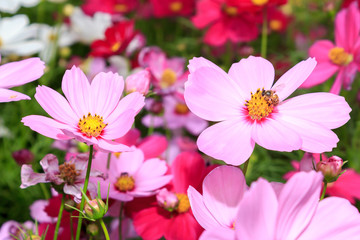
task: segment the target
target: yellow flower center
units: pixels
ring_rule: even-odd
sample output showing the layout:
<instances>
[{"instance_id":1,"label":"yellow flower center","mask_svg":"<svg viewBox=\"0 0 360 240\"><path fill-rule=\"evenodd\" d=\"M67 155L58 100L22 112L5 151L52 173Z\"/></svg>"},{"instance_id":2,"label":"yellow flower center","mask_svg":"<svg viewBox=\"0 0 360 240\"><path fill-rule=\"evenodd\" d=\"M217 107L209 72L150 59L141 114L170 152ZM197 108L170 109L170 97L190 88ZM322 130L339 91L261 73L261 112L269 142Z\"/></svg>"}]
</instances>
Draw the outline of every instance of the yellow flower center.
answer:
<instances>
[{"instance_id":1,"label":"yellow flower center","mask_svg":"<svg viewBox=\"0 0 360 240\"><path fill-rule=\"evenodd\" d=\"M53 33L51 33L48 35L48 39L51 43L52 42L56 41L57 37L57 35Z\"/></svg>"},{"instance_id":2,"label":"yellow flower center","mask_svg":"<svg viewBox=\"0 0 360 240\"><path fill-rule=\"evenodd\" d=\"M117 42L111 46L111 51L114 52L118 51L120 49L121 43L122 42Z\"/></svg>"},{"instance_id":3,"label":"yellow flower center","mask_svg":"<svg viewBox=\"0 0 360 240\"><path fill-rule=\"evenodd\" d=\"M187 195L182 193L176 193L176 195L179 201L177 206L176 211L179 213L184 213L188 211L189 211L190 207L190 204L189 199Z\"/></svg>"},{"instance_id":4,"label":"yellow flower center","mask_svg":"<svg viewBox=\"0 0 360 240\"><path fill-rule=\"evenodd\" d=\"M261 6L266 5L264 4L268 3L269 0L251 0L251 1L254 5Z\"/></svg>"},{"instance_id":5,"label":"yellow flower center","mask_svg":"<svg viewBox=\"0 0 360 240\"><path fill-rule=\"evenodd\" d=\"M79 120L78 126L81 132L88 137L97 137L101 134L103 130L107 125L108 124L103 123L103 117L101 117L96 114L93 117L89 112L88 114L85 118L85 114L82 119Z\"/></svg>"},{"instance_id":6,"label":"yellow flower center","mask_svg":"<svg viewBox=\"0 0 360 240\"><path fill-rule=\"evenodd\" d=\"M282 22L278 20L271 20L269 24L270 28L271 29L275 31L277 31L281 30L282 26Z\"/></svg>"},{"instance_id":7,"label":"yellow flower center","mask_svg":"<svg viewBox=\"0 0 360 240\"><path fill-rule=\"evenodd\" d=\"M175 1L176 2L172 2L170 5L170 10L174 12L179 12L182 8L183 7L181 2Z\"/></svg>"},{"instance_id":8,"label":"yellow flower center","mask_svg":"<svg viewBox=\"0 0 360 240\"><path fill-rule=\"evenodd\" d=\"M133 190L135 186L135 181L132 176L129 176L129 174L125 172L123 174L122 172L119 178L117 178L117 182L115 183L115 187L121 192L125 192Z\"/></svg>"},{"instance_id":9,"label":"yellow flower center","mask_svg":"<svg viewBox=\"0 0 360 240\"><path fill-rule=\"evenodd\" d=\"M116 12L126 12L128 9L127 5L125 4L116 4L114 8Z\"/></svg>"},{"instance_id":10,"label":"yellow flower center","mask_svg":"<svg viewBox=\"0 0 360 240\"><path fill-rule=\"evenodd\" d=\"M252 120L261 120L262 118L266 118L269 114L273 112L274 107L279 103L279 97L274 93L276 92L271 90L257 89L258 90L254 93L251 92L251 99L246 101L245 106L247 107L248 113Z\"/></svg>"},{"instance_id":11,"label":"yellow flower center","mask_svg":"<svg viewBox=\"0 0 360 240\"><path fill-rule=\"evenodd\" d=\"M121 154L121 152L114 152L113 155L117 158L119 158Z\"/></svg>"},{"instance_id":12,"label":"yellow flower center","mask_svg":"<svg viewBox=\"0 0 360 240\"><path fill-rule=\"evenodd\" d=\"M338 65L345 66L349 64L353 60L353 56L345 51L343 48L339 47L335 47L330 50L328 55L330 59L333 63Z\"/></svg>"},{"instance_id":13,"label":"yellow flower center","mask_svg":"<svg viewBox=\"0 0 360 240\"><path fill-rule=\"evenodd\" d=\"M225 13L230 16L236 16L238 12L237 8L232 6L225 6L224 9Z\"/></svg>"},{"instance_id":14,"label":"yellow flower center","mask_svg":"<svg viewBox=\"0 0 360 240\"><path fill-rule=\"evenodd\" d=\"M166 88L172 85L176 82L177 78L176 74L173 70L169 69L165 69L162 74L160 82L160 86L163 88Z\"/></svg>"},{"instance_id":15,"label":"yellow flower center","mask_svg":"<svg viewBox=\"0 0 360 240\"><path fill-rule=\"evenodd\" d=\"M67 184L71 185L75 183L76 177L80 175L79 171L76 170L75 165L74 163L69 163L65 162L65 163L59 166L59 170L60 174L59 177L64 180Z\"/></svg>"},{"instance_id":16,"label":"yellow flower center","mask_svg":"<svg viewBox=\"0 0 360 240\"><path fill-rule=\"evenodd\" d=\"M175 113L180 115L184 115L188 113L189 111L189 109L186 104L182 103L177 103L175 107Z\"/></svg>"}]
</instances>

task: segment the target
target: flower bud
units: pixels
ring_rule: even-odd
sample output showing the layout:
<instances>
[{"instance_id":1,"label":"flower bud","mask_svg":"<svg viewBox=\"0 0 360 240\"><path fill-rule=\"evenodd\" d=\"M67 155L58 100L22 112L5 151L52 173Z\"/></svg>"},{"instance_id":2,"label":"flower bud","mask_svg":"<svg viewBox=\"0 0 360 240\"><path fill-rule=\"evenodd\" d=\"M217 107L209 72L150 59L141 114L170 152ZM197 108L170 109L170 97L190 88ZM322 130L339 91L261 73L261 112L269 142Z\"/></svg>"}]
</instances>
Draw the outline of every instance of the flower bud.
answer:
<instances>
[{"instance_id":1,"label":"flower bud","mask_svg":"<svg viewBox=\"0 0 360 240\"><path fill-rule=\"evenodd\" d=\"M23 149L16 151L12 153L12 156L18 165L20 165L20 166L24 164L31 164L34 158L34 155L27 149Z\"/></svg>"},{"instance_id":2,"label":"flower bud","mask_svg":"<svg viewBox=\"0 0 360 240\"><path fill-rule=\"evenodd\" d=\"M99 231L99 227L96 225L98 224L92 223L88 225L86 229L86 231L90 236L94 236L98 235Z\"/></svg>"},{"instance_id":3,"label":"flower bud","mask_svg":"<svg viewBox=\"0 0 360 240\"><path fill-rule=\"evenodd\" d=\"M336 156L333 156L325 160L319 162L316 166L317 171L321 171L324 176L324 177L327 182L331 182L336 181L336 180L341 172L342 170L343 161L340 157Z\"/></svg>"},{"instance_id":4,"label":"flower bud","mask_svg":"<svg viewBox=\"0 0 360 240\"><path fill-rule=\"evenodd\" d=\"M176 208L179 202L178 198L175 193L169 192L166 188L162 188L156 196L157 201L159 205L160 206L167 210L171 212L172 211Z\"/></svg>"},{"instance_id":5,"label":"flower bud","mask_svg":"<svg viewBox=\"0 0 360 240\"><path fill-rule=\"evenodd\" d=\"M107 211L107 207L106 205L101 199L97 198L86 202L85 205L84 209L87 217L91 219L96 220L100 219L105 215Z\"/></svg>"},{"instance_id":6,"label":"flower bud","mask_svg":"<svg viewBox=\"0 0 360 240\"><path fill-rule=\"evenodd\" d=\"M74 209L70 207L74 207L75 208L77 204L76 203L74 200L70 199L66 199L65 201L65 205L64 207L65 211L69 212L73 212L74 210Z\"/></svg>"},{"instance_id":7,"label":"flower bud","mask_svg":"<svg viewBox=\"0 0 360 240\"><path fill-rule=\"evenodd\" d=\"M144 95L146 95L147 94L149 90L150 80L150 73L148 69L145 69L133 74L126 78L126 92L129 93L134 92L138 92Z\"/></svg>"}]
</instances>

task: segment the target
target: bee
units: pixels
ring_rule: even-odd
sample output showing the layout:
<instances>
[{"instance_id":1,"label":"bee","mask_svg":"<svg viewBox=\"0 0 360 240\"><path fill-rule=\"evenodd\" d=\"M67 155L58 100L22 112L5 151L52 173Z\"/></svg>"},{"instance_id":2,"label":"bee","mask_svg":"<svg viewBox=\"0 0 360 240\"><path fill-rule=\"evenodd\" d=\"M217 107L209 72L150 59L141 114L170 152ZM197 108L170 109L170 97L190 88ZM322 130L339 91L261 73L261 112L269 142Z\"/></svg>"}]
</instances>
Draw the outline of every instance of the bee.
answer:
<instances>
[{"instance_id":1,"label":"bee","mask_svg":"<svg viewBox=\"0 0 360 240\"><path fill-rule=\"evenodd\" d=\"M275 94L275 91L271 90L262 90L262 96L264 97L265 101L267 101L269 105L275 106L278 105L279 101L279 98L277 94Z\"/></svg>"}]
</instances>

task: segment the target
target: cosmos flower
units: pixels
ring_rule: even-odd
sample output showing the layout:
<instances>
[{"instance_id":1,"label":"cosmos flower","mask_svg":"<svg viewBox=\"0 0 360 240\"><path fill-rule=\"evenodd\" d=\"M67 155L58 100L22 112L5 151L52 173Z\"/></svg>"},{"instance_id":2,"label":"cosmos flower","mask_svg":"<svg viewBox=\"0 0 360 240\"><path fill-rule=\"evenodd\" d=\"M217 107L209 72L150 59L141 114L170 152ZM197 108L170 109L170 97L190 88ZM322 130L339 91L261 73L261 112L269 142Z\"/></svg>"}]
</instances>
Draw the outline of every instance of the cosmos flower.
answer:
<instances>
[{"instance_id":1,"label":"cosmos flower","mask_svg":"<svg viewBox=\"0 0 360 240\"><path fill-rule=\"evenodd\" d=\"M278 151L291 151L301 149L305 151L316 153L330 151L337 145L338 137L330 130L340 127L350 119L349 113L351 110L344 98L330 93L312 93L299 96L286 100L305 80L315 67L316 61L310 58L301 62L288 71L274 84L274 69L271 63L263 58L250 56L250 57L232 65L228 74L211 62L203 58L195 58L191 60L189 66L190 74L188 80L185 84L185 101L190 110L199 117L211 121L220 122L204 130L200 135L197 141L199 149L210 156L223 160L228 164L237 165L241 164L249 158L256 143L266 149Z\"/></svg>"},{"instance_id":2,"label":"cosmos flower","mask_svg":"<svg viewBox=\"0 0 360 240\"><path fill-rule=\"evenodd\" d=\"M314 57L318 62L318 64L311 75L309 77L300 87L308 88L323 83L337 72L338 72L337 76L330 91L332 93L339 94L342 87L348 90L350 89L356 73L360 68L360 13L356 3L352 3L349 8L341 10L337 15L335 21L335 44L328 40L320 40L314 43L309 50L309 56Z\"/></svg>"},{"instance_id":3,"label":"cosmos flower","mask_svg":"<svg viewBox=\"0 0 360 240\"><path fill-rule=\"evenodd\" d=\"M193 13L195 6L195 1L193 0L170 0L166 1L158 0L150 0L151 3L153 8L155 18L156 17L183 16L187 16Z\"/></svg>"},{"instance_id":4,"label":"cosmos flower","mask_svg":"<svg viewBox=\"0 0 360 240\"><path fill-rule=\"evenodd\" d=\"M19 10L21 6L27 7L31 7L36 6L39 2L41 0L2 0L0 3L0 11L12 14L14 14Z\"/></svg>"},{"instance_id":5,"label":"cosmos flower","mask_svg":"<svg viewBox=\"0 0 360 240\"><path fill-rule=\"evenodd\" d=\"M22 119L23 124L31 128L31 129L51 138L65 140L74 138L89 145L94 145L98 146L100 150L118 152L130 149L126 146L111 140L124 136L131 127L135 116L140 111L144 104L144 97L139 93L135 92L128 95L120 100L124 87L124 79L116 73L100 73L95 76L91 84L81 70L75 66L72 69L65 72L62 83L62 89L67 99L66 99L57 92L45 86L41 86L37 87L35 97L44 110L55 119L34 115L27 116Z\"/></svg>"},{"instance_id":6,"label":"cosmos flower","mask_svg":"<svg viewBox=\"0 0 360 240\"><path fill-rule=\"evenodd\" d=\"M0 67L0 102L7 102L23 100L25 99L28 100L31 98L26 95L9 89L8 88L16 87L35 80L39 78L43 75L45 66L43 62L38 58L31 58L20 61L5 64Z\"/></svg>"},{"instance_id":7,"label":"cosmos flower","mask_svg":"<svg viewBox=\"0 0 360 240\"><path fill-rule=\"evenodd\" d=\"M329 197L319 202L319 199L323 177L321 173L312 171L298 173L285 184L280 184L275 185L269 182L264 179L260 179L253 183L250 187L244 194L240 202L233 202L229 201L222 203L228 199L222 199L218 196L224 196L228 188L211 188L203 203L201 200L201 195L198 196L197 204L191 206L205 209L204 205L213 207L208 209L211 213L200 215L202 222L223 225L223 222L216 222L212 214L216 214L222 221L233 206L237 206L238 210L234 221L231 228L226 229L222 226L209 228L201 237L201 239L242 239L246 240L277 239L357 239L360 233L359 225L360 223L360 215L357 209L348 202L347 200L335 197ZM237 173L242 175L241 170ZM222 181L218 179L212 181Z\"/></svg>"}]
</instances>

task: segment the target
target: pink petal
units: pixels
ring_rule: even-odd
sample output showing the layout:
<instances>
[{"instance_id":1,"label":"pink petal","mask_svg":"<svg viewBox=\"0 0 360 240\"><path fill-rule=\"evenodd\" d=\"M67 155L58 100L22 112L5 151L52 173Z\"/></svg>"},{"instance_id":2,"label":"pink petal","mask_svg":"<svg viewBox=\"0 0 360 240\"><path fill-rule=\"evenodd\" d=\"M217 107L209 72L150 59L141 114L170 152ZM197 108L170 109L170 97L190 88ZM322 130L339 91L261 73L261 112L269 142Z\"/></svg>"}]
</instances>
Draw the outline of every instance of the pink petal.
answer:
<instances>
[{"instance_id":1,"label":"pink petal","mask_svg":"<svg viewBox=\"0 0 360 240\"><path fill-rule=\"evenodd\" d=\"M209 123L205 120L202 119L191 113L190 113L188 118L185 124L186 129L192 134L196 136L200 134L204 129L208 127Z\"/></svg>"},{"instance_id":2,"label":"pink petal","mask_svg":"<svg viewBox=\"0 0 360 240\"><path fill-rule=\"evenodd\" d=\"M279 198L279 210L277 220L276 234L275 239L296 239L306 228L309 224L316 210L320 195L323 177L320 172L310 171L312 172L300 172L296 174L286 183L281 192Z\"/></svg>"},{"instance_id":3,"label":"pink petal","mask_svg":"<svg viewBox=\"0 0 360 240\"><path fill-rule=\"evenodd\" d=\"M192 212L193 213L195 218L200 225L205 229L211 230L212 229L218 227L222 227L205 205L203 200L203 196L195 189L191 186L190 185L187 192L189 199L190 203ZM223 227L226 228L228 227Z\"/></svg>"},{"instance_id":4,"label":"pink petal","mask_svg":"<svg viewBox=\"0 0 360 240\"><path fill-rule=\"evenodd\" d=\"M276 222L276 217L278 209L280 209L280 205L278 208L278 203L276 195L269 182L261 178L252 184L249 190L245 194L239 206L239 210L237 216L235 224L235 228L237 239L252 240L275 239L280 239L274 237L274 233Z\"/></svg>"},{"instance_id":5,"label":"pink petal","mask_svg":"<svg viewBox=\"0 0 360 240\"><path fill-rule=\"evenodd\" d=\"M79 118L83 117L83 115L87 115L91 110L91 103L92 105L90 94L91 94L89 81L85 75L80 68L73 66L70 70L66 70L66 71L63 77L62 84L62 90L70 104L77 116Z\"/></svg>"},{"instance_id":6,"label":"pink petal","mask_svg":"<svg viewBox=\"0 0 360 240\"><path fill-rule=\"evenodd\" d=\"M31 165L29 165L23 164L21 170L21 180L22 184L21 184L20 188L27 188L27 187L35 185L39 183L44 183L49 181L46 180L46 176L45 174L35 173L33 170Z\"/></svg>"},{"instance_id":7,"label":"pink petal","mask_svg":"<svg viewBox=\"0 0 360 240\"><path fill-rule=\"evenodd\" d=\"M144 156L141 150L134 147L131 147L129 152L124 152L120 154L119 158L113 156L111 159L110 170L110 172L114 173L117 175L122 173L125 172L132 176L132 175L137 174L136 173L143 163L144 161Z\"/></svg>"},{"instance_id":8,"label":"pink petal","mask_svg":"<svg viewBox=\"0 0 360 240\"><path fill-rule=\"evenodd\" d=\"M66 136L62 130L63 129L69 128L69 126L59 122L50 118L45 117L36 115L31 115L23 118L21 122L23 122L25 126L29 126L32 130L37 132L43 135L54 139L61 140L65 140L73 138L73 137Z\"/></svg>"},{"instance_id":9,"label":"pink petal","mask_svg":"<svg viewBox=\"0 0 360 240\"><path fill-rule=\"evenodd\" d=\"M75 185L71 185L65 184L63 189L64 193L71 195L77 198L77 199L81 199L82 198L82 194L80 190L80 187L79 187ZM83 189L83 186L82 187Z\"/></svg>"},{"instance_id":10,"label":"pink petal","mask_svg":"<svg viewBox=\"0 0 360 240\"><path fill-rule=\"evenodd\" d=\"M221 68L212 62L208 60L203 57L195 57L190 60L189 61L188 70L189 68L190 73L194 73L196 70L201 68L202 67L209 67L215 69L220 72L223 71Z\"/></svg>"},{"instance_id":11,"label":"pink petal","mask_svg":"<svg viewBox=\"0 0 360 240\"><path fill-rule=\"evenodd\" d=\"M39 59L41 58L31 58L20 61L5 64L0 67L0 88L10 88L24 84L35 80L39 78L43 75L45 66L44 67L44 62Z\"/></svg>"},{"instance_id":12,"label":"pink petal","mask_svg":"<svg viewBox=\"0 0 360 240\"><path fill-rule=\"evenodd\" d=\"M125 145L117 143L113 141L103 139L99 139L98 142L98 146L101 151L110 152L120 152L129 151L129 147Z\"/></svg>"},{"instance_id":13,"label":"pink petal","mask_svg":"<svg viewBox=\"0 0 360 240\"><path fill-rule=\"evenodd\" d=\"M267 60L263 58L259 57L250 56L246 59L241 59L240 62L232 64L232 65L229 71L229 76L237 83L241 90L242 96L249 100L251 96L251 92L255 92L259 89L265 88L265 90L269 90L273 84L274 80L275 73L273 65Z\"/></svg>"},{"instance_id":14,"label":"pink petal","mask_svg":"<svg viewBox=\"0 0 360 240\"><path fill-rule=\"evenodd\" d=\"M342 82L343 86L346 90L350 90L356 74L357 73L357 69L359 64L354 61L349 64L343 69L344 73L342 77ZM359 39L360 41L360 38Z\"/></svg>"},{"instance_id":15,"label":"pink petal","mask_svg":"<svg viewBox=\"0 0 360 240\"><path fill-rule=\"evenodd\" d=\"M40 164L42 167L45 173L59 174L59 164L58 159L55 155L51 154L47 154L40 162Z\"/></svg>"},{"instance_id":16,"label":"pink petal","mask_svg":"<svg viewBox=\"0 0 360 240\"><path fill-rule=\"evenodd\" d=\"M46 86L37 86L35 97L38 102L47 113L56 120L74 127L78 125L79 119L69 104L63 96L54 90Z\"/></svg>"},{"instance_id":17,"label":"pink petal","mask_svg":"<svg viewBox=\"0 0 360 240\"><path fill-rule=\"evenodd\" d=\"M28 100L32 99L30 97L26 95L15 91L2 88L0 88L0 103L3 102L9 102L23 100Z\"/></svg>"},{"instance_id":18,"label":"pink petal","mask_svg":"<svg viewBox=\"0 0 360 240\"><path fill-rule=\"evenodd\" d=\"M244 119L239 119L239 118L221 122L214 125L204 130L200 135L197 141L197 144L200 150L208 155L218 159L223 160L228 164L237 165L244 163L250 156L254 148L255 143L251 138L251 125L247 123Z\"/></svg>"},{"instance_id":19,"label":"pink petal","mask_svg":"<svg viewBox=\"0 0 360 240\"><path fill-rule=\"evenodd\" d=\"M142 196L148 196L153 195L157 192L153 192L158 189L159 189L167 184L171 181L172 177L171 175L162 175L164 176L159 176L146 179L146 181L138 181L136 184L135 189L135 193L139 193L142 192Z\"/></svg>"},{"instance_id":20,"label":"pink petal","mask_svg":"<svg viewBox=\"0 0 360 240\"><path fill-rule=\"evenodd\" d=\"M212 228L208 230L205 230L200 237L199 240L221 240L219 239L228 240L233 240L237 239L234 230L221 227L215 227L217 228Z\"/></svg>"},{"instance_id":21,"label":"pink petal","mask_svg":"<svg viewBox=\"0 0 360 240\"><path fill-rule=\"evenodd\" d=\"M343 69L341 70L340 70L329 92L333 94L339 95L341 90L341 88L343 84L343 80L345 73L344 69Z\"/></svg>"},{"instance_id":22,"label":"pink petal","mask_svg":"<svg viewBox=\"0 0 360 240\"><path fill-rule=\"evenodd\" d=\"M320 202L314 216L311 221L310 225L306 229L301 235L299 239L304 240L328 239L327 240L351 239L355 240L359 238L360 234L360 216L358 210L353 206L346 200L339 198L334 197L330 197L320 201Z\"/></svg>"},{"instance_id":23,"label":"pink petal","mask_svg":"<svg viewBox=\"0 0 360 240\"><path fill-rule=\"evenodd\" d=\"M327 128L333 129L341 126L345 124L350 118L349 113L352 111L348 104L343 97L334 94L326 93L309 93L292 98L281 104L277 106L280 113L302 119L314 122Z\"/></svg>"},{"instance_id":24,"label":"pink petal","mask_svg":"<svg viewBox=\"0 0 360 240\"><path fill-rule=\"evenodd\" d=\"M251 137L256 143L265 148L270 150L279 151L291 151L300 149L302 145L302 141L300 136L293 130L292 130L282 118L276 116L276 119L268 118L264 122L260 123L254 123L251 133Z\"/></svg>"},{"instance_id":25,"label":"pink petal","mask_svg":"<svg viewBox=\"0 0 360 240\"><path fill-rule=\"evenodd\" d=\"M144 158L146 159L158 157L163 153L164 153L167 148L168 145L167 140L165 136L159 135L154 134L143 139L142 141L137 147L142 150L144 154Z\"/></svg>"},{"instance_id":26,"label":"pink petal","mask_svg":"<svg viewBox=\"0 0 360 240\"><path fill-rule=\"evenodd\" d=\"M56 222L57 218L49 217L47 213L44 211L45 207L49 204L49 201L47 200L37 200L33 202L33 203L30 207L30 216L35 220L39 222L45 222L52 223Z\"/></svg>"},{"instance_id":27,"label":"pink petal","mask_svg":"<svg viewBox=\"0 0 360 240\"><path fill-rule=\"evenodd\" d=\"M245 100L241 96L241 92L235 82L229 78L227 74L224 71L217 68L201 67L189 75L189 79L185 84L185 89L184 96L187 105L192 112L201 118L212 121L220 121L235 116L239 116L241 107L245 104Z\"/></svg>"},{"instance_id":28,"label":"pink petal","mask_svg":"<svg viewBox=\"0 0 360 240\"><path fill-rule=\"evenodd\" d=\"M198 28L203 28L207 25L221 17L221 10L220 3L215 1L198 1L197 4L197 9L202 11L198 11L197 13L192 19L193 24Z\"/></svg>"},{"instance_id":29,"label":"pink petal","mask_svg":"<svg viewBox=\"0 0 360 240\"><path fill-rule=\"evenodd\" d=\"M355 199L360 199L360 190L358 186L360 185L360 176L355 170L351 169L348 168L333 184L326 189L326 193L329 195L334 196L345 198L351 202L353 204L355 204Z\"/></svg>"},{"instance_id":30,"label":"pink petal","mask_svg":"<svg viewBox=\"0 0 360 240\"><path fill-rule=\"evenodd\" d=\"M214 218L218 221L220 225L225 226L231 228L235 220L239 207L239 205L247 188L246 182L242 171L238 168L230 166L220 166L211 171L205 178L203 182L203 200L205 205Z\"/></svg>"},{"instance_id":31,"label":"pink petal","mask_svg":"<svg viewBox=\"0 0 360 240\"><path fill-rule=\"evenodd\" d=\"M223 21L218 21L209 27L204 37L204 42L210 45L215 46L220 46L224 44L228 38L228 34L229 32L227 28L226 23Z\"/></svg>"},{"instance_id":32,"label":"pink petal","mask_svg":"<svg viewBox=\"0 0 360 240\"><path fill-rule=\"evenodd\" d=\"M124 82L123 78L116 73L109 72L105 73L101 72L95 76L91 83L92 109L93 109L92 113L95 114L95 113L101 116L105 119L108 117L115 108L119 102L124 88Z\"/></svg>"},{"instance_id":33,"label":"pink petal","mask_svg":"<svg viewBox=\"0 0 360 240\"><path fill-rule=\"evenodd\" d=\"M134 110L132 109L127 109L127 110L121 113L115 121L105 127L103 133L100 135L105 139L106 139L110 140L119 138L125 135L131 128L136 114Z\"/></svg>"},{"instance_id":34,"label":"pink petal","mask_svg":"<svg viewBox=\"0 0 360 240\"><path fill-rule=\"evenodd\" d=\"M276 93L281 101L285 99L297 89L308 77L315 67L317 63L315 59L313 58L308 58L308 59L297 64L289 70L276 82L272 88L272 90L276 91Z\"/></svg>"},{"instance_id":35,"label":"pink petal","mask_svg":"<svg viewBox=\"0 0 360 240\"><path fill-rule=\"evenodd\" d=\"M318 40L310 47L309 52L309 56L315 58L315 59L318 63L318 64L326 62L331 64L333 65L335 65L330 62L329 55L330 50L336 46L331 41L327 40Z\"/></svg>"},{"instance_id":36,"label":"pink petal","mask_svg":"<svg viewBox=\"0 0 360 240\"><path fill-rule=\"evenodd\" d=\"M320 84L324 82L334 75L339 68L338 66L328 62L319 62L318 64L308 78L302 83L301 88L309 88Z\"/></svg>"},{"instance_id":37,"label":"pink petal","mask_svg":"<svg viewBox=\"0 0 360 240\"><path fill-rule=\"evenodd\" d=\"M185 59L180 57L173 57L175 58L168 59L166 62L167 67L175 72L176 76L180 76L184 73Z\"/></svg>"}]
</instances>

